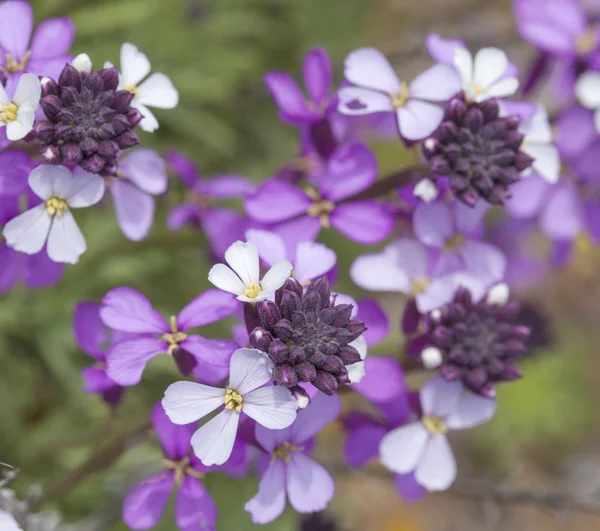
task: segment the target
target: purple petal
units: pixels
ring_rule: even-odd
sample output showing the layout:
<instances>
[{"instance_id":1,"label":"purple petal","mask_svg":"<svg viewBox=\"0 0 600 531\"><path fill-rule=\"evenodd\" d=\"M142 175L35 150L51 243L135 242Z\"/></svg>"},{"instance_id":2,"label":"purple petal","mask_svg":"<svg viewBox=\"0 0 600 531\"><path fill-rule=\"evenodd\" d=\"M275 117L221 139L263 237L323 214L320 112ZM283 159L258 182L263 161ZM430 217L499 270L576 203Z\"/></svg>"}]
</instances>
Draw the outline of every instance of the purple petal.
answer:
<instances>
[{"instance_id":1,"label":"purple petal","mask_svg":"<svg viewBox=\"0 0 600 531\"><path fill-rule=\"evenodd\" d=\"M125 177L140 189L148 194L155 195L161 194L165 192L167 188L167 177L165 160L155 151L147 148L141 148L132 152L122 159L119 165L119 168Z\"/></svg>"},{"instance_id":2,"label":"purple petal","mask_svg":"<svg viewBox=\"0 0 600 531\"><path fill-rule=\"evenodd\" d=\"M17 151L9 151L0 154L0 195L7 195L18 196L27 190L27 179L31 169L31 161L26 153Z\"/></svg>"},{"instance_id":3,"label":"purple petal","mask_svg":"<svg viewBox=\"0 0 600 531\"><path fill-rule=\"evenodd\" d=\"M461 202L457 202L455 205L455 218L456 228L458 232L465 235L469 235L473 233L479 233L485 216L490 209L491 205L485 201L478 201L474 207L468 206Z\"/></svg>"},{"instance_id":4,"label":"purple petal","mask_svg":"<svg viewBox=\"0 0 600 531\"><path fill-rule=\"evenodd\" d=\"M587 228L591 236L596 242L600 243L600 204L596 203L587 203L585 206L586 222Z\"/></svg>"},{"instance_id":5,"label":"purple petal","mask_svg":"<svg viewBox=\"0 0 600 531\"><path fill-rule=\"evenodd\" d=\"M247 214L255 220L270 223L279 222L287 220L305 213L312 203L311 199L302 190L290 183L278 180L273 179L263 182L256 190L251 192L246 196L245 207Z\"/></svg>"},{"instance_id":6,"label":"purple petal","mask_svg":"<svg viewBox=\"0 0 600 531\"><path fill-rule=\"evenodd\" d=\"M358 304L358 308L356 318L365 322L367 329L363 335L369 347L376 345L385 339L389 332L389 321L381 305L375 299L362 299Z\"/></svg>"},{"instance_id":7,"label":"purple petal","mask_svg":"<svg viewBox=\"0 0 600 531\"><path fill-rule=\"evenodd\" d=\"M216 524L218 513L218 508L212 498L203 485L201 481L190 476L186 476L183 481L176 496L175 507L175 520L180 531L216 531Z\"/></svg>"},{"instance_id":8,"label":"purple petal","mask_svg":"<svg viewBox=\"0 0 600 531\"><path fill-rule=\"evenodd\" d=\"M337 259L335 252L324 245L316 242L305 241L298 244L296 255L294 262L294 273L297 280L302 283L313 280L326 274L335 266Z\"/></svg>"},{"instance_id":9,"label":"purple petal","mask_svg":"<svg viewBox=\"0 0 600 531\"><path fill-rule=\"evenodd\" d=\"M211 339L207 339L197 335L189 335L187 339L180 344L180 348L190 353L197 361L202 366L206 364L215 367L228 367L232 353L238 348L237 342L231 340Z\"/></svg>"},{"instance_id":10,"label":"purple petal","mask_svg":"<svg viewBox=\"0 0 600 531\"><path fill-rule=\"evenodd\" d=\"M247 241L251 241L258 249L260 258L270 267L277 262L288 258L284 241L282 237L275 233L267 230L261 230L251 229L246 232L246 237Z\"/></svg>"},{"instance_id":11,"label":"purple petal","mask_svg":"<svg viewBox=\"0 0 600 531\"><path fill-rule=\"evenodd\" d=\"M25 256L25 267L23 273L23 279L26 286L31 289L53 286L61 279L65 271L65 264L55 262L49 258L45 250L41 252L33 255Z\"/></svg>"},{"instance_id":12,"label":"purple petal","mask_svg":"<svg viewBox=\"0 0 600 531\"><path fill-rule=\"evenodd\" d=\"M110 379L106 373L106 369L99 366L93 366L82 369L82 377L84 381L82 388L83 391L89 393L103 393L119 386L111 379Z\"/></svg>"},{"instance_id":13,"label":"purple petal","mask_svg":"<svg viewBox=\"0 0 600 531\"><path fill-rule=\"evenodd\" d=\"M326 51L322 48L316 48L308 52L304 61L303 70L303 78L306 89L312 101L317 105L321 105L326 98L333 81L331 63Z\"/></svg>"},{"instance_id":14,"label":"purple petal","mask_svg":"<svg viewBox=\"0 0 600 531\"><path fill-rule=\"evenodd\" d=\"M188 188L194 188L200 179L200 175L197 167L193 161L184 155L178 152L170 150L166 155L166 159L168 164Z\"/></svg>"},{"instance_id":15,"label":"purple petal","mask_svg":"<svg viewBox=\"0 0 600 531\"><path fill-rule=\"evenodd\" d=\"M303 241L312 241L316 240L321 230L321 226L320 222L317 218L309 216L304 216L279 224L270 230L280 235L283 238L286 249L286 256L291 257L296 255L298 244Z\"/></svg>"},{"instance_id":16,"label":"purple petal","mask_svg":"<svg viewBox=\"0 0 600 531\"><path fill-rule=\"evenodd\" d=\"M161 517L174 485L174 474L171 472L162 471L150 477L132 489L127 495L123 503L123 520L131 529L138 530L143 530L150 529L157 525Z\"/></svg>"},{"instance_id":17,"label":"purple petal","mask_svg":"<svg viewBox=\"0 0 600 531\"><path fill-rule=\"evenodd\" d=\"M530 176L522 179L518 182L510 186L510 190L511 196L505 201L505 207L508 213L512 216L519 219L531 219L538 215L543 206L548 200L553 186L540 176L535 173Z\"/></svg>"},{"instance_id":18,"label":"purple petal","mask_svg":"<svg viewBox=\"0 0 600 531\"><path fill-rule=\"evenodd\" d=\"M454 66L443 64L437 64L427 69L415 78L409 85L409 90L411 97L423 100L441 102L449 100L461 90L461 81Z\"/></svg>"},{"instance_id":19,"label":"purple petal","mask_svg":"<svg viewBox=\"0 0 600 531\"><path fill-rule=\"evenodd\" d=\"M200 208L198 204L194 203L186 203L175 206L169 213L167 220L167 226L170 230L175 231L181 229L185 224L198 222L199 218L199 212Z\"/></svg>"},{"instance_id":20,"label":"purple petal","mask_svg":"<svg viewBox=\"0 0 600 531\"><path fill-rule=\"evenodd\" d=\"M412 335L417 333L420 322L421 316L417 308L416 303L414 298L410 298L406 303L403 311L402 322L402 332L406 335ZM366 333L370 332L368 329Z\"/></svg>"},{"instance_id":21,"label":"purple petal","mask_svg":"<svg viewBox=\"0 0 600 531\"><path fill-rule=\"evenodd\" d=\"M323 198L336 202L353 196L369 187L377 178L377 162L373 153L364 145L358 142L350 142L338 147L328 162L326 173L320 184L319 191Z\"/></svg>"},{"instance_id":22,"label":"purple petal","mask_svg":"<svg viewBox=\"0 0 600 531\"><path fill-rule=\"evenodd\" d=\"M439 203L428 204L424 203L420 203L415 210L413 217L413 221L415 234L420 241L429 246L443 247L445 243L454 233L454 228L453 217L449 206L445 204Z\"/></svg>"},{"instance_id":23,"label":"purple petal","mask_svg":"<svg viewBox=\"0 0 600 531\"><path fill-rule=\"evenodd\" d=\"M160 402L158 402L152 410L152 423L157 436L163 448L166 457L174 461L180 461L190 453L191 447L190 442L197 425L195 422L187 425L176 425L168 418Z\"/></svg>"},{"instance_id":24,"label":"purple petal","mask_svg":"<svg viewBox=\"0 0 600 531\"><path fill-rule=\"evenodd\" d=\"M464 387L460 381L446 381L441 375L428 380L420 389L420 401L422 409L424 415L433 415L443 419L447 417L455 411L458 405Z\"/></svg>"},{"instance_id":25,"label":"purple petal","mask_svg":"<svg viewBox=\"0 0 600 531\"><path fill-rule=\"evenodd\" d=\"M245 215L225 208L208 208L201 220L203 230L210 244L212 252L217 258L222 260L225 252L233 242L240 240L244 240L244 236L248 226L248 221Z\"/></svg>"},{"instance_id":26,"label":"purple petal","mask_svg":"<svg viewBox=\"0 0 600 531\"><path fill-rule=\"evenodd\" d=\"M286 74L274 72L265 75L264 81L272 97L280 110L280 118L287 123L299 125L309 122L313 119L315 113L309 109L304 95L293 78Z\"/></svg>"},{"instance_id":27,"label":"purple petal","mask_svg":"<svg viewBox=\"0 0 600 531\"><path fill-rule=\"evenodd\" d=\"M58 79L61 72L64 68L66 64L70 64L74 57L70 55L65 55L54 58L37 58L33 55L28 62L27 67L27 71L42 77L49 77L52 79ZM43 116L43 112L41 116L38 115L42 110L40 106L35 116L40 120Z\"/></svg>"},{"instance_id":28,"label":"purple petal","mask_svg":"<svg viewBox=\"0 0 600 531\"><path fill-rule=\"evenodd\" d=\"M209 180L203 181L201 187L202 193L216 199L233 199L243 197L255 187L252 181L244 177L236 175L221 175Z\"/></svg>"},{"instance_id":29,"label":"purple petal","mask_svg":"<svg viewBox=\"0 0 600 531\"><path fill-rule=\"evenodd\" d=\"M218 289L209 289L198 296L182 309L177 318L177 327L179 331L186 331L193 328L206 325L230 316L240 310L240 305L235 296Z\"/></svg>"},{"instance_id":30,"label":"purple petal","mask_svg":"<svg viewBox=\"0 0 600 531\"><path fill-rule=\"evenodd\" d=\"M300 452L293 452L290 457L290 461L287 465L287 475L286 480L288 497L291 506L299 513L310 513L324 510L333 496L335 487L333 479L326 469L315 461L309 458Z\"/></svg>"},{"instance_id":31,"label":"purple petal","mask_svg":"<svg viewBox=\"0 0 600 531\"><path fill-rule=\"evenodd\" d=\"M563 182L555 185L554 192L546 204L540 219L540 224L543 231L552 238L557 240L574 238L581 230L583 226L583 205L577 191L572 183L567 182Z\"/></svg>"},{"instance_id":32,"label":"purple petal","mask_svg":"<svg viewBox=\"0 0 600 531\"><path fill-rule=\"evenodd\" d=\"M269 429L259 424L256 424L255 433L256 440L266 452L271 453L275 450L275 448L282 445L287 442L291 442L292 430L292 426L282 429Z\"/></svg>"},{"instance_id":33,"label":"purple petal","mask_svg":"<svg viewBox=\"0 0 600 531\"><path fill-rule=\"evenodd\" d=\"M31 43L31 55L37 59L44 58L58 58L67 54L74 40L75 34L75 27L73 23L69 18L64 17L45 20L38 25L34 33Z\"/></svg>"},{"instance_id":34,"label":"purple petal","mask_svg":"<svg viewBox=\"0 0 600 531\"><path fill-rule=\"evenodd\" d=\"M362 468L377 457L379 453L379 446L383 437L387 434L387 430L385 427L373 420L369 422L365 422L348 430L347 436L344 445L344 454L349 465L354 468Z\"/></svg>"},{"instance_id":35,"label":"purple petal","mask_svg":"<svg viewBox=\"0 0 600 531\"><path fill-rule=\"evenodd\" d=\"M194 377L197 382L212 386L221 384L229 375L229 366L215 366L204 363L198 363L193 370Z\"/></svg>"},{"instance_id":36,"label":"purple petal","mask_svg":"<svg viewBox=\"0 0 600 531\"><path fill-rule=\"evenodd\" d=\"M463 244L462 255L465 261L466 270L474 275L487 279L490 284L503 280L507 265L507 259L504 253L496 247L487 243L476 241L468 241Z\"/></svg>"},{"instance_id":37,"label":"purple petal","mask_svg":"<svg viewBox=\"0 0 600 531\"><path fill-rule=\"evenodd\" d=\"M434 60L440 63L448 64L452 65L454 62L454 52L456 48L461 48L466 49L466 46L464 42L458 39L443 39L437 34L429 34L426 39L425 44L428 52Z\"/></svg>"},{"instance_id":38,"label":"purple petal","mask_svg":"<svg viewBox=\"0 0 600 531\"><path fill-rule=\"evenodd\" d=\"M0 294L8 291L14 287L18 281L21 275L26 255L13 250L3 242L0 246L0 262L3 266L0 270Z\"/></svg>"},{"instance_id":39,"label":"purple petal","mask_svg":"<svg viewBox=\"0 0 600 531\"><path fill-rule=\"evenodd\" d=\"M149 337L140 337L138 338L121 341L113 345L107 353L107 375L121 386L132 386L138 384L141 380L142 374L148 362L155 357L162 353L166 352L168 346L165 342L155 338Z\"/></svg>"},{"instance_id":40,"label":"purple petal","mask_svg":"<svg viewBox=\"0 0 600 531\"><path fill-rule=\"evenodd\" d=\"M296 420L292 426L292 432L291 441L298 446L316 435L329 424L337 419L340 413L342 405L339 396L336 394L328 396L323 393L319 393L311 402L309 406L299 412Z\"/></svg>"},{"instance_id":41,"label":"purple petal","mask_svg":"<svg viewBox=\"0 0 600 531\"><path fill-rule=\"evenodd\" d=\"M286 501L285 478L287 465L278 459L269 466L262 476L259 485L258 493L249 501L245 505L245 510L251 514L252 520L255 524L263 524L271 522L280 516L285 508Z\"/></svg>"},{"instance_id":42,"label":"purple petal","mask_svg":"<svg viewBox=\"0 0 600 531\"><path fill-rule=\"evenodd\" d=\"M415 99L410 99L405 106L397 110L397 114L399 130L401 135L408 140L421 140L431 135L438 127L443 119L444 111L439 105Z\"/></svg>"},{"instance_id":43,"label":"purple petal","mask_svg":"<svg viewBox=\"0 0 600 531\"><path fill-rule=\"evenodd\" d=\"M559 115L555 124L557 128L556 144L560 151L561 155L571 161L576 161L577 157L593 143L597 138L597 134L594 123L594 112L580 106L576 106L568 109Z\"/></svg>"},{"instance_id":44,"label":"purple petal","mask_svg":"<svg viewBox=\"0 0 600 531\"><path fill-rule=\"evenodd\" d=\"M154 219L155 205L153 197L127 181L123 180L116 180L112 183L110 188L115 206L116 215L119 226L126 237L133 241L140 241L146 237L153 223Z\"/></svg>"},{"instance_id":45,"label":"purple petal","mask_svg":"<svg viewBox=\"0 0 600 531\"><path fill-rule=\"evenodd\" d=\"M170 328L165 319L153 309L151 303L140 293L130 287L120 287L109 291L103 298L100 316L107 327L127 332L156 334L169 332Z\"/></svg>"},{"instance_id":46,"label":"purple petal","mask_svg":"<svg viewBox=\"0 0 600 531\"><path fill-rule=\"evenodd\" d=\"M398 491L404 500L409 502L420 501L427 493L426 489L417 483L413 472L408 474L394 474L394 482Z\"/></svg>"},{"instance_id":47,"label":"purple petal","mask_svg":"<svg viewBox=\"0 0 600 531\"><path fill-rule=\"evenodd\" d=\"M373 402L385 402L396 399L406 392L405 382L402 370L396 360L390 358L369 356L364 360L365 366L365 375L360 382L353 384L352 388Z\"/></svg>"},{"instance_id":48,"label":"purple petal","mask_svg":"<svg viewBox=\"0 0 600 531\"><path fill-rule=\"evenodd\" d=\"M356 201L354 202L341 204L336 206L330 217L331 225L348 238L358 243L369 245L381 242L389 236L394 226L395 220L393 215L383 204L373 201Z\"/></svg>"},{"instance_id":49,"label":"purple petal","mask_svg":"<svg viewBox=\"0 0 600 531\"><path fill-rule=\"evenodd\" d=\"M0 35L0 46L17 61L21 60L27 51L33 26L33 16L31 7L27 2L23 1L10 0L0 4L0 18L3 22L3 29Z\"/></svg>"},{"instance_id":50,"label":"purple petal","mask_svg":"<svg viewBox=\"0 0 600 531\"><path fill-rule=\"evenodd\" d=\"M100 305L94 302L79 302L75 308L74 315L74 330L75 340L79 348L97 359L108 339L106 328L99 315Z\"/></svg>"}]
</instances>

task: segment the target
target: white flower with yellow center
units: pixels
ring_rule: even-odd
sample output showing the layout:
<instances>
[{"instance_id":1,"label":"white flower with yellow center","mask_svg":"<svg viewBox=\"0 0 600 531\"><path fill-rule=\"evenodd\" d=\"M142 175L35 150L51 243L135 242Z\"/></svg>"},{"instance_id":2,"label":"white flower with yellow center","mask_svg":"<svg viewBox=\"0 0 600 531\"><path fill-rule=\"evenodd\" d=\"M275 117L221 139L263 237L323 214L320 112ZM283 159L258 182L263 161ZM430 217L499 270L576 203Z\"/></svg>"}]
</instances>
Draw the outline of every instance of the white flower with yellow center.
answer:
<instances>
[{"instance_id":1,"label":"white flower with yellow center","mask_svg":"<svg viewBox=\"0 0 600 531\"><path fill-rule=\"evenodd\" d=\"M41 95L40 81L36 75L28 73L22 75L18 83L12 101L8 96L4 87L0 83L0 126L6 125L6 135L9 140L14 141L22 139L32 130L35 120L35 112L38 108Z\"/></svg>"},{"instance_id":2,"label":"white flower with yellow center","mask_svg":"<svg viewBox=\"0 0 600 531\"><path fill-rule=\"evenodd\" d=\"M208 276L209 281L219 289L236 295L239 300L245 302L258 302L269 298L275 291L281 287L290 276L293 268L292 264L286 260L281 260L274 263L261 280L258 249L253 243L237 241L229 247L225 254L225 259L230 267L223 264L218 264L212 267Z\"/></svg>"},{"instance_id":3,"label":"white flower with yellow center","mask_svg":"<svg viewBox=\"0 0 600 531\"><path fill-rule=\"evenodd\" d=\"M41 204L23 213L9 221L4 227L3 234L8 246L18 251L28 254L35 254L41 251L46 243L48 256L56 262L76 263L86 249L86 242L70 211L71 208L82 208L90 206L100 201L104 194L104 180L99 176L83 172L75 176L66 167L60 166L43 165L33 170L28 179L29 186L35 194L43 200Z\"/></svg>"},{"instance_id":4,"label":"white flower with yellow center","mask_svg":"<svg viewBox=\"0 0 600 531\"><path fill-rule=\"evenodd\" d=\"M145 132L152 132L159 128L158 120L148 108L172 109L176 107L179 101L179 93L169 78L164 73L154 73L147 77L151 70L151 65L146 55L139 51L137 47L129 43L123 43L121 48L120 61L120 78L119 89L131 92L134 96L130 106L138 109L143 116L140 126ZM104 65L113 66L108 63Z\"/></svg>"}]
</instances>

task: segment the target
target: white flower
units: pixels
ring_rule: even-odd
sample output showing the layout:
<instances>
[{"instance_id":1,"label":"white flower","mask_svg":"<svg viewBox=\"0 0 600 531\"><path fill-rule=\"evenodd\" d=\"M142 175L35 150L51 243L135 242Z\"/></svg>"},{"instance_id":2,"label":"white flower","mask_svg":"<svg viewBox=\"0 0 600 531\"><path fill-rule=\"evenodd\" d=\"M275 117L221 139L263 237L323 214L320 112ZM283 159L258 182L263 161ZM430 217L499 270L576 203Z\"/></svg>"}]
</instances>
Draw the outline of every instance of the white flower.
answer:
<instances>
[{"instance_id":1,"label":"white flower","mask_svg":"<svg viewBox=\"0 0 600 531\"><path fill-rule=\"evenodd\" d=\"M512 77L505 77L509 64L506 54L502 50L495 48L483 48L477 52L474 59L470 52L466 48L456 47L454 53L454 64L461 78L463 91L469 100L480 102L490 98L498 98L512 95L517 91L519 84L518 78Z\"/></svg>"},{"instance_id":2,"label":"white flower","mask_svg":"<svg viewBox=\"0 0 600 531\"><path fill-rule=\"evenodd\" d=\"M297 415L297 403L289 389L279 386L271 386L261 387L272 379L273 363L263 352L253 349L242 348L235 351L231 357L229 383L225 389L212 387L197 383L184 381L174 383L167 388L162 404L167 415L174 424L183 425L197 421L224 405L223 410L197 430L190 441L195 454L206 466L223 464L229 459L234 444L241 412L243 412L261 425L269 429L284 429L293 423Z\"/></svg>"},{"instance_id":3,"label":"white flower","mask_svg":"<svg viewBox=\"0 0 600 531\"><path fill-rule=\"evenodd\" d=\"M80 72L91 73L92 69L92 62L88 54L83 53L78 55L73 59L72 64L73 67Z\"/></svg>"},{"instance_id":4,"label":"white flower","mask_svg":"<svg viewBox=\"0 0 600 531\"><path fill-rule=\"evenodd\" d=\"M439 194L439 190L434 182L428 178L424 178L415 185L414 190L414 195L419 198L426 203L430 203L436 199ZM427 139L424 144L426 145L432 139Z\"/></svg>"},{"instance_id":5,"label":"white flower","mask_svg":"<svg viewBox=\"0 0 600 531\"><path fill-rule=\"evenodd\" d=\"M0 510L0 531L22 531L21 527L18 524L13 516L9 513L1 509Z\"/></svg>"},{"instance_id":6,"label":"white flower","mask_svg":"<svg viewBox=\"0 0 600 531\"><path fill-rule=\"evenodd\" d=\"M130 105L139 110L144 117L140 123L142 130L152 132L159 128L158 120L147 107L153 107L163 109L172 109L177 106L179 99L179 94L169 78L164 73L154 73L145 79L151 71L151 65L146 55L139 51L137 47L129 43L123 43L120 56L120 81L119 88L130 92L135 95Z\"/></svg>"},{"instance_id":7,"label":"white flower","mask_svg":"<svg viewBox=\"0 0 600 531\"><path fill-rule=\"evenodd\" d=\"M236 295L239 300L245 302L258 302L266 299L282 286L290 276L293 268L292 264L286 260L276 261L260 281L259 276L260 272L258 248L252 243L237 241L229 247L225 253L225 259L230 268L223 264L218 264L212 267L208 276L209 281L219 289Z\"/></svg>"},{"instance_id":8,"label":"white flower","mask_svg":"<svg viewBox=\"0 0 600 531\"><path fill-rule=\"evenodd\" d=\"M14 141L22 139L32 130L35 119L35 112L38 108L41 95L40 81L36 75L29 73L21 75L12 100L9 99L3 86L0 83L0 125L6 125L6 135L9 140Z\"/></svg>"},{"instance_id":9,"label":"white flower","mask_svg":"<svg viewBox=\"0 0 600 531\"><path fill-rule=\"evenodd\" d=\"M558 181L560 173L560 157L558 149L552 142L552 130L549 122L547 113L543 105L538 105L536 112L531 118L524 122L520 129L525 136L521 148L522 151L534 158L532 167L522 173L525 175L534 170L547 181L554 184Z\"/></svg>"},{"instance_id":10,"label":"white flower","mask_svg":"<svg viewBox=\"0 0 600 531\"><path fill-rule=\"evenodd\" d=\"M584 107L594 110L594 121L596 130L600 133L600 72L588 71L580 75L577 80L575 86L575 92L578 99Z\"/></svg>"},{"instance_id":11,"label":"white flower","mask_svg":"<svg viewBox=\"0 0 600 531\"><path fill-rule=\"evenodd\" d=\"M86 249L85 240L69 209L88 207L100 201L104 194L104 182L101 177L84 172L75 176L67 168L60 166L42 165L31 171L28 182L33 192L44 201L41 204L23 213L9 221L4 227L3 234L8 246L27 254L35 254L42 250L47 239L47 254L55 262L76 263Z\"/></svg>"}]
</instances>

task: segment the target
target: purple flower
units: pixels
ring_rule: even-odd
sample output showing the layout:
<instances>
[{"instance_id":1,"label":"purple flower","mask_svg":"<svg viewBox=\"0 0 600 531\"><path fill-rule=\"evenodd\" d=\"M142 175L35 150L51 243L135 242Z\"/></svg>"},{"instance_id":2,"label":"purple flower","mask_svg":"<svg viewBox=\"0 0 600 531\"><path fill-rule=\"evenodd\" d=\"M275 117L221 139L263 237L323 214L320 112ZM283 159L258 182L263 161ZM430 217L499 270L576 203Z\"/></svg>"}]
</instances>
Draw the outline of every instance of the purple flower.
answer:
<instances>
[{"instance_id":1,"label":"purple flower","mask_svg":"<svg viewBox=\"0 0 600 531\"><path fill-rule=\"evenodd\" d=\"M175 151L169 151L166 156L168 164L174 171L189 191L185 201L172 209L168 217L167 223L169 230L178 230L186 224L198 225L202 227L213 251L217 258L222 258L228 247L237 240L243 240L245 231L249 224L247 219L244 215L229 209L217 206L217 201L241 198L255 187L249 179L235 175L223 175L208 179L202 179L196 166L190 159Z\"/></svg>"},{"instance_id":2,"label":"purple flower","mask_svg":"<svg viewBox=\"0 0 600 531\"><path fill-rule=\"evenodd\" d=\"M182 374L189 374L197 365L208 366L207 377L211 384L223 379L227 375L230 357L237 345L231 340L207 339L199 335L190 335L188 330L212 323L235 313L239 307L233 297L219 290L209 290L201 294L192 301L176 316L171 316L168 321L152 308L151 304L143 295L131 288L121 287L109 291L103 298L100 316L105 325L114 330L136 334L135 338L119 341L112 346L107 354L107 374L116 382L123 386L131 386L139 383L147 363L162 352L174 357Z\"/></svg>"},{"instance_id":3,"label":"purple flower","mask_svg":"<svg viewBox=\"0 0 600 531\"><path fill-rule=\"evenodd\" d=\"M195 423L184 425L175 425L170 421L159 403L152 410L152 422L164 453L164 469L145 480L130 491L123 502L123 520L132 530L149 530L158 524L174 487L178 488L175 503L175 520L179 531L216 531L217 507L201 480L209 469L203 465L193 456L189 455L191 438L195 428Z\"/></svg>"},{"instance_id":4,"label":"purple flower","mask_svg":"<svg viewBox=\"0 0 600 531\"><path fill-rule=\"evenodd\" d=\"M108 186L113 198L118 223L124 235L132 241L140 241L146 237L154 221L155 204L153 196L164 193L167 187L167 178L165 161L155 151L145 148L141 148L125 156L119 163L116 176L107 178Z\"/></svg>"},{"instance_id":5,"label":"purple flower","mask_svg":"<svg viewBox=\"0 0 600 531\"><path fill-rule=\"evenodd\" d=\"M308 99L307 99L298 85L289 74L278 72L265 74L264 81L271 95L280 110L280 118L285 122L296 125L311 125L327 116L335 107L337 103L336 98L330 95L333 80L331 63L327 54L323 48L315 48L307 53L304 63L303 77Z\"/></svg>"},{"instance_id":6,"label":"purple flower","mask_svg":"<svg viewBox=\"0 0 600 531\"><path fill-rule=\"evenodd\" d=\"M23 72L29 72L41 76L57 78L64 65L73 58L67 53L74 39L75 27L69 18L59 18L49 19L41 23L31 38L33 27L33 15L31 7L28 2L8 0L0 4L0 18L5 26L0 36L0 68L6 76L19 75Z\"/></svg>"},{"instance_id":7,"label":"purple flower","mask_svg":"<svg viewBox=\"0 0 600 531\"><path fill-rule=\"evenodd\" d=\"M90 393L100 393L107 404L115 406L120 402L124 388L115 382L107 375L106 364L106 353L109 343L109 332L100 318L100 305L94 302L80 302L75 308L73 325L74 329L75 340L79 348L85 352L96 361L94 365L83 370L82 374L84 381L83 391ZM114 332L111 336L113 344L117 339L122 339L128 335Z\"/></svg>"},{"instance_id":8,"label":"purple flower","mask_svg":"<svg viewBox=\"0 0 600 531\"><path fill-rule=\"evenodd\" d=\"M414 472L415 481L430 491L439 491L448 489L456 477L456 463L445 433L450 430L471 428L484 423L492 417L495 411L496 404L495 400L478 396L471 393L463 394L463 387L460 382L446 382L442 377L436 377L425 383L420 390L420 402L423 415L419 421L399 427L390 432L381 440L380 449L381 462L389 469L399 475Z\"/></svg>"},{"instance_id":9,"label":"purple flower","mask_svg":"<svg viewBox=\"0 0 600 531\"><path fill-rule=\"evenodd\" d=\"M396 113L399 134L408 140L419 140L427 137L433 133L441 123L444 113L439 103L447 101L460 91L460 81L453 67L441 64L434 65L418 76L410 84L400 81L387 59L375 48L362 48L351 53L345 60L345 79L355 86L342 87L338 92L340 101L338 109L341 113L352 115L368 114L386 111Z\"/></svg>"},{"instance_id":10,"label":"purple flower","mask_svg":"<svg viewBox=\"0 0 600 531\"><path fill-rule=\"evenodd\" d=\"M286 493L292 507L299 513L312 513L324 510L334 495L334 480L325 468L307 456L314 446L313 439L325 426L337 418L341 410L341 400L337 395L329 396L319 394L313 400L310 405L299 413L294 423L288 428L281 430L270 430L258 425L255 432L258 443L266 452L261 458L260 466L264 469L259 485L259 491L251 500L246 503L245 508L252 516L252 521L256 524L265 524L274 520L282 514L286 504Z\"/></svg>"},{"instance_id":11,"label":"purple flower","mask_svg":"<svg viewBox=\"0 0 600 531\"><path fill-rule=\"evenodd\" d=\"M27 153L12 150L0 153L0 196L16 196L20 195L28 190L27 179L30 173L37 164L30 159Z\"/></svg>"},{"instance_id":12,"label":"purple flower","mask_svg":"<svg viewBox=\"0 0 600 531\"><path fill-rule=\"evenodd\" d=\"M310 221L306 228L315 235L320 229L332 226L347 237L361 244L373 244L381 241L387 237L393 229L394 219L393 215L385 205L371 200L352 200L352 198L373 184L377 176L377 164L373 153L360 143L350 142L339 147L329 160L323 175L315 188L310 188L305 191L288 182L276 179L267 180L254 191L247 195L245 203L246 211L251 218L264 223L278 223L307 216Z\"/></svg>"}]
</instances>

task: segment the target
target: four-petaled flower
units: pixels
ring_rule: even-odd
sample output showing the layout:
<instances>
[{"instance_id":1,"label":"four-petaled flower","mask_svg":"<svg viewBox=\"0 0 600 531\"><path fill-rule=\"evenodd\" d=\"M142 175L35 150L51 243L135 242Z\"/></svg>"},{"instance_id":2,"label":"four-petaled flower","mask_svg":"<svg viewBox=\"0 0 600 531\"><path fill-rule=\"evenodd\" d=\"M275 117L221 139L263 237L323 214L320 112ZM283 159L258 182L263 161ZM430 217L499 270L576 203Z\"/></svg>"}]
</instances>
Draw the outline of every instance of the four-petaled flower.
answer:
<instances>
[{"instance_id":1,"label":"four-petaled flower","mask_svg":"<svg viewBox=\"0 0 600 531\"><path fill-rule=\"evenodd\" d=\"M0 83L0 126L6 126L6 135L8 139L12 141L21 140L31 132L33 128L35 120L35 112L39 105L41 94L41 90L40 83L37 76L33 74L25 74L20 77L12 98L8 96L4 87Z\"/></svg>"}]
</instances>

